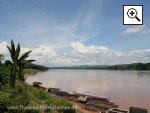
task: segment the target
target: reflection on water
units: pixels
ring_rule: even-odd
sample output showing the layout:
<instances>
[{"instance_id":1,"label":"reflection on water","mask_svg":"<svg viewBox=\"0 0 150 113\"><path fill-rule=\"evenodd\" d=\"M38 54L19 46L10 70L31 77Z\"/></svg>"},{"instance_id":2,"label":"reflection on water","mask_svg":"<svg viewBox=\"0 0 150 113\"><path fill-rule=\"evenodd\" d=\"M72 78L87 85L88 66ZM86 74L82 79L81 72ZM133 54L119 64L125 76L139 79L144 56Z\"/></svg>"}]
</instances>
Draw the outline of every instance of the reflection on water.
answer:
<instances>
[{"instance_id":1,"label":"reflection on water","mask_svg":"<svg viewBox=\"0 0 150 113\"><path fill-rule=\"evenodd\" d=\"M31 84L32 82L37 81L42 82L43 86L59 88L69 92L75 91L79 93L92 94L92 95L101 96L110 96L113 101L121 107L119 108L127 109L127 111L130 106L142 107L146 108L150 110L150 72L148 71L117 71L97 70L49 70L48 72L40 73L36 75L32 76L29 76L26 81Z\"/></svg>"}]
</instances>

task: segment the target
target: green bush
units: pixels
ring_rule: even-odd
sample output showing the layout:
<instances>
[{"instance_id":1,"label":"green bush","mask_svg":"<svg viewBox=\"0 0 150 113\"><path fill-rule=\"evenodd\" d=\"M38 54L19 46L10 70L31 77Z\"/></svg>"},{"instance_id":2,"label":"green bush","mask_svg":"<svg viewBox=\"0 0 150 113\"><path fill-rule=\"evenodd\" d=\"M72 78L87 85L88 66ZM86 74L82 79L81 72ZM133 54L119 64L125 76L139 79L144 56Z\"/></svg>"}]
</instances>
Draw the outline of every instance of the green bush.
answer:
<instances>
[{"instance_id":1,"label":"green bush","mask_svg":"<svg viewBox=\"0 0 150 113\"><path fill-rule=\"evenodd\" d=\"M8 84L10 79L9 75L10 73L10 69L8 67L4 66L0 66L0 83L3 85Z\"/></svg>"},{"instance_id":2,"label":"green bush","mask_svg":"<svg viewBox=\"0 0 150 113\"><path fill-rule=\"evenodd\" d=\"M68 103L66 100L59 98L55 97L49 93L46 92L40 89L36 89L32 86L28 85L23 82L21 82L17 80L16 83L16 87L14 88L10 88L9 82L10 78L9 77L10 71L9 67L8 67L2 66L4 67L0 67L0 81L1 85L0 90L0 113L36 113L40 113L40 110L32 109L28 110L22 109L17 109L20 105L25 107L31 105L35 106L33 105L53 106L59 107L60 106L70 106L70 108L72 107L72 104ZM75 111L71 109L58 109L55 110L51 109L45 109L45 113L59 113L57 112L64 113L75 113Z\"/></svg>"},{"instance_id":3,"label":"green bush","mask_svg":"<svg viewBox=\"0 0 150 113\"><path fill-rule=\"evenodd\" d=\"M9 95L8 94L4 92L0 92L0 113L2 113L8 111L8 107L11 106L11 101L9 99Z\"/></svg>"},{"instance_id":4,"label":"green bush","mask_svg":"<svg viewBox=\"0 0 150 113\"><path fill-rule=\"evenodd\" d=\"M47 93L43 91L39 91L37 94L37 97L42 100L45 100L49 98L49 94L48 96Z\"/></svg>"}]
</instances>

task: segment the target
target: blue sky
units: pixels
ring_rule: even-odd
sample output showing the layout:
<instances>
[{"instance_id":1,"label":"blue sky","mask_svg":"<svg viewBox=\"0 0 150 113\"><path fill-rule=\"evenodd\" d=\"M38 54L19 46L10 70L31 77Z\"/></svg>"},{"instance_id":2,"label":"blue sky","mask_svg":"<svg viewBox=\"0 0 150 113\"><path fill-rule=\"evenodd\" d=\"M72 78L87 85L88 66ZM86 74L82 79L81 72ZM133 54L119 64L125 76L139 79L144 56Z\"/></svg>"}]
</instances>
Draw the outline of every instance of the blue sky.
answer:
<instances>
[{"instance_id":1,"label":"blue sky","mask_svg":"<svg viewBox=\"0 0 150 113\"><path fill-rule=\"evenodd\" d=\"M46 55L44 53L40 53L40 50L47 50L53 53L52 57L46 59L50 62L39 62L48 65L58 65L62 64L67 65L77 65L84 64L85 61L88 64L115 64L124 63L120 58L120 62L114 62L115 59L110 56L117 53L117 58L120 53L123 60L124 56L127 57L130 52L136 51L140 52L139 54L144 51L144 56L139 57L132 60L132 58L128 58L127 63L134 62L149 62L150 36L149 30L150 28L150 17L149 13L150 7L150 1L146 0L114 0L116 1L108 0L0 0L0 39L1 47L3 47L3 44L9 44L11 38L13 38L15 42L21 43L24 48L29 49L36 48L34 57L40 54ZM125 26L122 22L123 18L122 13L123 5L144 5L144 26ZM111 54L107 54L104 58L100 55L103 54L103 47L107 48ZM108 62L101 60L105 58L112 59ZM91 50L97 52L95 53L88 52ZM61 63L61 59L65 59L63 63ZM1 51L2 53L8 55L4 51ZM82 56L79 58L76 56ZM56 58L59 56L61 58Z\"/></svg>"}]
</instances>

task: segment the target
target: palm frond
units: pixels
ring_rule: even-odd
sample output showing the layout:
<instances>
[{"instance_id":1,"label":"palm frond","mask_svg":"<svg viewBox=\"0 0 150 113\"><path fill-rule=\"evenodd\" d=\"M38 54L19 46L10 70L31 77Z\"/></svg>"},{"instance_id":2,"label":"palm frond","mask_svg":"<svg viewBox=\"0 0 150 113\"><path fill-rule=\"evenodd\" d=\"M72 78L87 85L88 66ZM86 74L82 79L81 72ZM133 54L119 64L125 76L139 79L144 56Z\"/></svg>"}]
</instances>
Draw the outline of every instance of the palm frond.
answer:
<instances>
[{"instance_id":1,"label":"palm frond","mask_svg":"<svg viewBox=\"0 0 150 113\"><path fill-rule=\"evenodd\" d=\"M11 46L9 47L8 45L7 47L10 53L12 61L15 62L15 45L12 39L11 40Z\"/></svg>"},{"instance_id":2,"label":"palm frond","mask_svg":"<svg viewBox=\"0 0 150 113\"><path fill-rule=\"evenodd\" d=\"M32 63L33 62L37 60L27 60L28 63Z\"/></svg>"},{"instance_id":3,"label":"palm frond","mask_svg":"<svg viewBox=\"0 0 150 113\"><path fill-rule=\"evenodd\" d=\"M15 52L15 45L12 39L11 40L11 49L14 54Z\"/></svg>"},{"instance_id":4,"label":"palm frond","mask_svg":"<svg viewBox=\"0 0 150 113\"><path fill-rule=\"evenodd\" d=\"M11 55L11 49L8 45L7 47Z\"/></svg>"},{"instance_id":5,"label":"palm frond","mask_svg":"<svg viewBox=\"0 0 150 113\"><path fill-rule=\"evenodd\" d=\"M17 61L20 53L20 44L18 42L18 45L16 49L16 54L15 57Z\"/></svg>"},{"instance_id":6,"label":"palm frond","mask_svg":"<svg viewBox=\"0 0 150 113\"><path fill-rule=\"evenodd\" d=\"M18 62L19 66L24 66L31 63L35 61L36 60L23 60Z\"/></svg>"},{"instance_id":7,"label":"palm frond","mask_svg":"<svg viewBox=\"0 0 150 113\"><path fill-rule=\"evenodd\" d=\"M28 57L31 52L32 51L29 51L25 53L19 58L19 61L23 61Z\"/></svg>"},{"instance_id":8,"label":"palm frond","mask_svg":"<svg viewBox=\"0 0 150 113\"><path fill-rule=\"evenodd\" d=\"M14 54L15 53L13 53L11 48L8 46L7 47L8 49L12 60L13 62Z\"/></svg>"},{"instance_id":9,"label":"palm frond","mask_svg":"<svg viewBox=\"0 0 150 113\"><path fill-rule=\"evenodd\" d=\"M6 60L5 63L7 65L12 65L13 64L10 60Z\"/></svg>"}]
</instances>

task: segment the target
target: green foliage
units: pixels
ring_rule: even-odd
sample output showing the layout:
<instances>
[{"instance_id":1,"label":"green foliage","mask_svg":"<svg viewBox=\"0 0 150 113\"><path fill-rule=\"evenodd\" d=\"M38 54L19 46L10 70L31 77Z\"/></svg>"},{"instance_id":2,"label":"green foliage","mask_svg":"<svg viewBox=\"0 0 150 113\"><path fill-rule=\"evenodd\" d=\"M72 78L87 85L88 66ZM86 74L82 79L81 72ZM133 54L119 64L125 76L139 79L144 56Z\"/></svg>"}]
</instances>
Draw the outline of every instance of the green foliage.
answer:
<instances>
[{"instance_id":1,"label":"green foliage","mask_svg":"<svg viewBox=\"0 0 150 113\"><path fill-rule=\"evenodd\" d=\"M29 52L25 52L19 59L19 62L21 62L25 60L29 55L32 51L27 51Z\"/></svg>"},{"instance_id":2,"label":"green foliage","mask_svg":"<svg viewBox=\"0 0 150 113\"><path fill-rule=\"evenodd\" d=\"M1 92L0 93L0 113L2 113L8 111L8 107L11 105L11 101L9 99L9 95L8 94L4 92L5 93Z\"/></svg>"},{"instance_id":3,"label":"green foliage","mask_svg":"<svg viewBox=\"0 0 150 113\"><path fill-rule=\"evenodd\" d=\"M11 41L11 45L7 47L10 53L11 59L11 61L8 60L6 62L5 60L5 64L1 64L2 58L3 57L0 53L0 113L40 113L45 111L45 113L53 113L53 111L64 113L72 113L76 112L74 110L62 109L58 109L54 110L50 109L42 110L42 111L38 109L22 109L18 106L26 107L35 105L34 106L40 105L47 106L53 105L51 106L68 106L72 107L72 104L68 103L66 100L59 98L57 98L46 92L40 89L36 89L31 86L28 85L24 82L19 80L24 80L23 73L25 71L23 71L25 67L31 69L36 69L44 71L48 69L48 68L43 66L32 64L30 63L34 61L35 60L26 60L26 59L29 55L32 52L30 51L29 51L20 56L20 50L21 52L20 45L19 43L16 48L12 39ZM9 88L9 83L12 86L10 87ZM17 78L20 79L16 81ZM16 87L14 87L15 85L16 83Z\"/></svg>"},{"instance_id":4,"label":"green foliage","mask_svg":"<svg viewBox=\"0 0 150 113\"><path fill-rule=\"evenodd\" d=\"M26 64L29 62L34 61L32 60L26 60L31 52L32 51L25 52L21 57L20 55L20 51L21 51L19 42L16 48L15 45L13 41L14 40L11 40L11 44L10 48L8 45L7 47L10 53L11 59L11 61L9 61L5 62L9 65L11 65L10 81L10 86L14 88L15 86L16 75L18 71L19 78L18 76L19 79L24 81L25 80L23 74L23 70Z\"/></svg>"},{"instance_id":5,"label":"green foliage","mask_svg":"<svg viewBox=\"0 0 150 113\"><path fill-rule=\"evenodd\" d=\"M72 108L72 104L68 103L66 100L59 98L55 97L47 92L44 91L39 89L36 89L32 86L27 85L23 82L17 81L17 84L15 88L11 88L6 85L8 84L3 85L3 89L0 93L0 113L6 112L7 113L41 113L41 111L36 109L12 109L13 108L17 107L21 105L25 107L28 106L35 106L39 105L48 106L55 106L57 107L62 106L66 107L65 106ZM55 109L57 110L51 109L44 109L45 113L54 113L54 110L57 113L75 113L75 110L73 109ZM10 107L11 109L9 109Z\"/></svg>"},{"instance_id":6,"label":"green foliage","mask_svg":"<svg viewBox=\"0 0 150 113\"><path fill-rule=\"evenodd\" d=\"M72 104L71 104L65 100L60 98L55 97L50 94L47 92L39 90L40 91L36 90L35 90L30 87L30 92L31 90L32 95L42 102L44 106L50 106L58 108L63 107L65 108L66 107L71 109L56 109L56 111L64 113L75 113L75 110L71 108L73 108ZM54 110L52 109L45 109L46 113L51 112Z\"/></svg>"},{"instance_id":7,"label":"green foliage","mask_svg":"<svg viewBox=\"0 0 150 113\"><path fill-rule=\"evenodd\" d=\"M30 63L28 65L27 64L25 68L30 69L28 68L32 69L36 69L41 71L45 71L49 69L50 68L40 65L38 65Z\"/></svg>"},{"instance_id":8,"label":"green foliage","mask_svg":"<svg viewBox=\"0 0 150 113\"><path fill-rule=\"evenodd\" d=\"M0 66L0 82L3 86L3 84L8 84L10 79L9 75L10 73L10 68L3 65L4 66Z\"/></svg>"},{"instance_id":9,"label":"green foliage","mask_svg":"<svg viewBox=\"0 0 150 113\"><path fill-rule=\"evenodd\" d=\"M24 69L26 65L30 63L36 61L34 60L20 60L19 58L19 68L18 72L19 76L19 80L25 81L24 74Z\"/></svg>"},{"instance_id":10,"label":"green foliage","mask_svg":"<svg viewBox=\"0 0 150 113\"><path fill-rule=\"evenodd\" d=\"M144 63L146 64L142 63L132 63L134 64L129 64L117 65L105 67L104 69L108 69L117 70L150 70L150 63Z\"/></svg>"},{"instance_id":11,"label":"green foliage","mask_svg":"<svg viewBox=\"0 0 150 113\"><path fill-rule=\"evenodd\" d=\"M42 100L45 100L49 98L51 98L50 95L49 96L46 92L42 91L40 91L34 96L38 96L36 97Z\"/></svg>"},{"instance_id":12,"label":"green foliage","mask_svg":"<svg viewBox=\"0 0 150 113\"><path fill-rule=\"evenodd\" d=\"M7 113L24 113L25 111L24 109L20 109L19 107L20 105L23 106L28 106L29 104L29 100L28 96L23 87L24 86L19 85L18 84L16 88L13 88L5 87L6 89L1 92L0 93L0 111L1 111L0 113L2 112L6 112L7 110Z\"/></svg>"}]
</instances>

